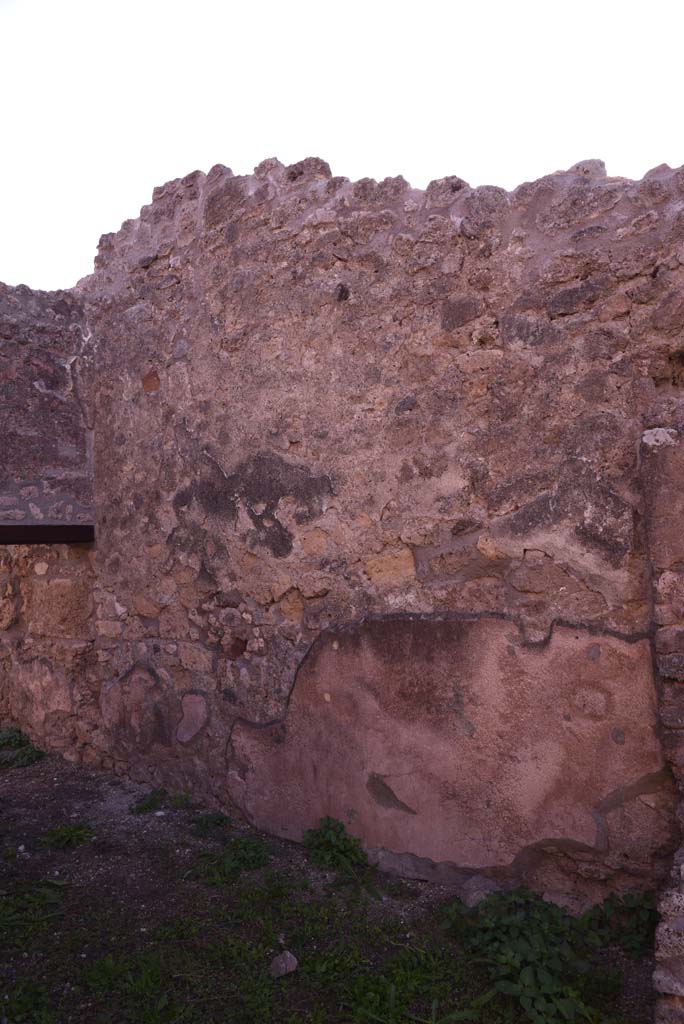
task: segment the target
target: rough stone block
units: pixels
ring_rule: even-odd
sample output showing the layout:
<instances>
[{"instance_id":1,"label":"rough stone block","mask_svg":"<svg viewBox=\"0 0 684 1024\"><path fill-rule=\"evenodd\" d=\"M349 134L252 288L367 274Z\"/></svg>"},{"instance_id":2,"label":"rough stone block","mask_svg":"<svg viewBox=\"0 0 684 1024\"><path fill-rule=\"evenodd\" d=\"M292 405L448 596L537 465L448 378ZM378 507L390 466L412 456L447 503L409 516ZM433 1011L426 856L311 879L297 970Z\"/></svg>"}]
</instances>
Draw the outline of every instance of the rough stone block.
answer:
<instances>
[{"instance_id":1,"label":"rough stone block","mask_svg":"<svg viewBox=\"0 0 684 1024\"><path fill-rule=\"evenodd\" d=\"M91 614L93 609L92 581L86 576L75 578L37 579L33 581L29 604L29 630L39 636L79 638L88 634Z\"/></svg>"}]
</instances>

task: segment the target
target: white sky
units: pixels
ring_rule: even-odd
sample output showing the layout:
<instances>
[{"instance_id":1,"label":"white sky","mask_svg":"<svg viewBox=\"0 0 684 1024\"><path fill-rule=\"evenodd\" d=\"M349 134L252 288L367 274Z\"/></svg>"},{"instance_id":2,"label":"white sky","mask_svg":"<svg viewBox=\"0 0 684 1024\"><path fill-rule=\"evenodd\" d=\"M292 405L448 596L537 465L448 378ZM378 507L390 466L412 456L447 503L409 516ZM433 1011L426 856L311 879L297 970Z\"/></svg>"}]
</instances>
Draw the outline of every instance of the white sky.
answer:
<instances>
[{"instance_id":1,"label":"white sky","mask_svg":"<svg viewBox=\"0 0 684 1024\"><path fill-rule=\"evenodd\" d=\"M153 186L219 162L245 174L266 157L277 156L287 164L311 155L327 159L334 173L354 178L403 174L414 186L454 173L475 184L515 185L590 157L604 158L609 174L639 177L658 163L684 164L682 29L684 8L677 0L571 0L500 0L410 0L0 0L0 281L42 288L68 287L90 271L99 235L116 229L149 201Z\"/></svg>"}]
</instances>

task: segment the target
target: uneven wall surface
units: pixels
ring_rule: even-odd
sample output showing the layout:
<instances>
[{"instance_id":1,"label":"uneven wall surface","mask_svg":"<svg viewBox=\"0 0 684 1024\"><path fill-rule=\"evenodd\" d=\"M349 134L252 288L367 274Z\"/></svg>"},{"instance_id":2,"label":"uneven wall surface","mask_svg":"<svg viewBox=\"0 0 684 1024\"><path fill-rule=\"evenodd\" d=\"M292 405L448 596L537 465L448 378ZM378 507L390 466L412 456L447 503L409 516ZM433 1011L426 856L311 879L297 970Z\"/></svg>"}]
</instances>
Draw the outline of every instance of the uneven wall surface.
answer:
<instances>
[{"instance_id":1,"label":"uneven wall surface","mask_svg":"<svg viewBox=\"0 0 684 1024\"><path fill-rule=\"evenodd\" d=\"M59 537L60 528L85 529L93 523L91 434L87 425L76 376L78 353L83 342L82 309L79 299L68 292L37 293L25 288L12 289L0 284L0 436L3 440L0 461L0 542L31 539L33 529L45 536Z\"/></svg>"},{"instance_id":2,"label":"uneven wall surface","mask_svg":"<svg viewBox=\"0 0 684 1024\"><path fill-rule=\"evenodd\" d=\"M327 812L343 819L386 864L412 873L524 881L542 891L582 901L608 890L658 886L668 877L677 845L684 644L683 458L678 452L684 417L684 172L659 167L639 183L606 177L596 161L506 192L445 178L419 193L401 179L350 183L311 159L288 168L269 160L242 179L220 166L159 188L139 218L102 240L94 274L63 299L80 310L69 356L94 443L97 538L94 547L8 547L1 550L0 709L40 741L80 758L232 806L261 827L295 839ZM28 319L56 297L6 289ZM20 362L16 338L3 338L0 357ZM48 359L52 342L39 336L31 342ZM680 984L672 957L664 987Z\"/></svg>"}]
</instances>

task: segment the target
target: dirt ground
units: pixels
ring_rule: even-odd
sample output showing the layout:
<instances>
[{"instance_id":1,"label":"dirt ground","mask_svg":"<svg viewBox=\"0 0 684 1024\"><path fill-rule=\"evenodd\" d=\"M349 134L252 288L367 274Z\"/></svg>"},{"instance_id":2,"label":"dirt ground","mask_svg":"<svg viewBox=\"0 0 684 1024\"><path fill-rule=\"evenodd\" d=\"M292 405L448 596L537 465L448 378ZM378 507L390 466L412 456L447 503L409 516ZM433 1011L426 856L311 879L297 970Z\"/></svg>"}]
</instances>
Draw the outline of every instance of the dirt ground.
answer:
<instances>
[{"instance_id":1,"label":"dirt ground","mask_svg":"<svg viewBox=\"0 0 684 1024\"><path fill-rule=\"evenodd\" d=\"M484 985L480 969L465 960L442 926L442 909L454 896L446 887L374 874L370 882L346 884L333 872L311 867L303 847L275 840L192 804L183 794L158 794L135 814L130 808L150 794L147 789L104 772L72 765L49 755L31 765L0 770L0 1023L5 1024L244 1024L303 1024L383 1022L389 1024L468 1019L492 1022L526 1019L492 1007L478 1017L449 1017ZM627 963L615 951L607 957L623 976L621 991L611 996L598 1021L645 1024L652 1015L649 956ZM274 979L269 971L274 958L288 950L298 963L292 973Z\"/></svg>"}]
</instances>

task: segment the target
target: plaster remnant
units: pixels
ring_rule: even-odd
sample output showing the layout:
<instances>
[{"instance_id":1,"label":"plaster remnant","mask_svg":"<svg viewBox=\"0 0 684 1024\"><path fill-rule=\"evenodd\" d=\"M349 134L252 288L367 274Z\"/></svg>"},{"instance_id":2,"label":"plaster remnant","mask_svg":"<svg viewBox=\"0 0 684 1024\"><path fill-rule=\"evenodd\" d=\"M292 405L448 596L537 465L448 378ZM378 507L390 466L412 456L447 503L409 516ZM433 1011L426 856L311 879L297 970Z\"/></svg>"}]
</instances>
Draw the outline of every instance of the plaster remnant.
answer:
<instances>
[{"instance_id":1,"label":"plaster remnant","mask_svg":"<svg viewBox=\"0 0 684 1024\"><path fill-rule=\"evenodd\" d=\"M657 428L652 428L644 432L642 436L642 440L644 444L651 448L658 448L664 446L672 446L678 442L678 432L673 429L667 429L659 427Z\"/></svg>"}]
</instances>

